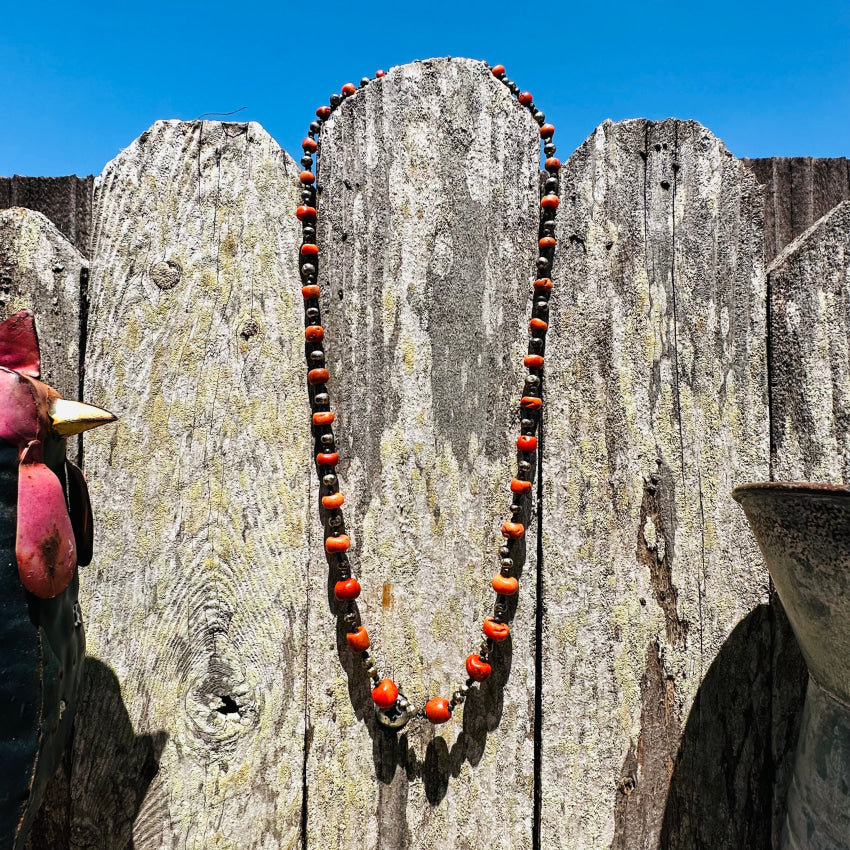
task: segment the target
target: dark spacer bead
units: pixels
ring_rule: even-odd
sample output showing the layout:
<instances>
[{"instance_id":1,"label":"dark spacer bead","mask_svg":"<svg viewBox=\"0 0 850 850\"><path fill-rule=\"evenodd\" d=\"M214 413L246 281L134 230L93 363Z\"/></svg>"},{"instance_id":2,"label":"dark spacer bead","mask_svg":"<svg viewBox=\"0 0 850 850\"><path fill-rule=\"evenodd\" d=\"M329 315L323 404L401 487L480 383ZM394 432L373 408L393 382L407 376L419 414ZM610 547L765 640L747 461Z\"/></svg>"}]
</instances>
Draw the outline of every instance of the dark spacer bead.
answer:
<instances>
[{"instance_id":1,"label":"dark spacer bead","mask_svg":"<svg viewBox=\"0 0 850 850\"><path fill-rule=\"evenodd\" d=\"M537 386L539 383L539 377L535 375L527 375L525 381L530 386Z\"/></svg>"},{"instance_id":2,"label":"dark spacer bead","mask_svg":"<svg viewBox=\"0 0 850 850\"><path fill-rule=\"evenodd\" d=\"M510 557L500 558L500 565L502 569L511 569L513 566L513 561Z\"/></svg>"},{"instance_id":3,"label":"dark spacer bead","mask_svg":"<svg viewBox=\"0 0 850 850\"><path fill-rule=\"evenodd\" d=\"M554 143L550 142L546 142L544 145L544 154L548 157L553 157L557 149Z\"/></svg>"},{"instance_id":4,"label":"dark spacer bead","mask_svg":"<svg viewBox=\"0 0 850 850\"><path fill-rule=\"evenodd\" d=\"M520 424L523 431L533 430L535 425L535 421L527 418L523 418Z\"/></svg>"},{"instance_id":5,"label":"dark spacer bead","mask_svg":"<svg viewBox=\"0 0 850 850\"><path fill-rule=\"evenodd\" d=\"M334 444L334 436L331 432L323 435L319 438L321 443L326 446L330 446Z\"/></svg>"},{"instance_id":6,"label":"dark spacer bead","mask_svg":"<svg viewBox=\"0 0 850 850\"><path fill-rule=\"evenodd\" d=\"M301 267L301 272L302 276L308 277L316 274L316 266L311 263L304 263Z\"/></svg>"},{"instance_id":7,"label":"dark spacer bead","mask_svg":"<svg viewBox=\"0 0 850 850\"><path fill-rule=\"evenodd\" d=\"M537 267L539 271L545 271L549 268L550 263L549 259L541 256L537 260Z\"/></svg>"},{"instance_id":8,"label":"dark spacer bead","mask_svg":"<svg viewBox=\"0 0 850 850\"><path fill-rule=\"evenodd\" d=\"M309 126L310 133L318 134L321 129L321 123L317 121L313 121Z\"/></svg>"},{"instance_id":9,"label":"dark spacer bead","mask_svg":"<svg viewBox=\"0 0 850 850\"><path fill-rule=\"evenodd\" d=\"M501 79L502 82L510 91L514 85L512 81L504 75Z\"/></svg>"},{"instance_id":10,"label":"dark spacer bead","mask_svg":"<svg viewBox=\"0 0 850 850\"><path fill-rule=\"evenodd\" d=\"M337 476L332 473L327 474L322 477L323 484L327 487L332 487L336 486L337 482Z\"/></svg>"},{"instance_id":11,"label":"dark spacer bead","mask_svg":"<svg viewBox=\"0 0 850 850\"><path fill-rule=\"evenodd\" d=\"M544 345L544 339L537 337L532 337L529 342L529 347L535 351L539 351L543 349Z\"/></svg>"},{"instance_id":12,"label":"dark spacer bead","mask_svg":"<svg viewBox=\"0 0 850 850\"><path fill-rule=\"evenodd\" d=\"M309 225L305 225L302 229L302 235L305 242L313 243L315 239L316 233L315 227Z\"/></svg>"},{"instance_id":13,"label":"dark spacer bead","mask_svg":"<svg viewBox=\"0 0 850 850\"><path fill-rule=\"evenodd\" d=\"M536 109L532 112L532 116L538 125L542 125L545 121L545 114L538 109Z\"/></svg>"},{"instance_id":14,"label":"dark spacer bead","mask_svg":"<svg viewBox=\"0 0 850 850\"><path fill-rule=\"evenodd\" d=\"M327 406L329 403L329 394L322 392L324 393L317 393L314 397L314 401L315 405L320 406Z\"/></svg>"},{"instance_id":15,"label":"dark spacer bead","mask_svg":"<svg viewBox=\"0 0 850 850\"><path fill-rule=\"evenodd\" d=\"M301 193L302 200L306 202L312 206L311 202L315 199L315 190L311 188L306 188L302 188Z\"/></svg>"},{"instance_id":16,"label":"dark spacer bead","mask_svg":"<svg viewBox=\"0 0 850 850\"><path fill-rule=\"evenodd\" d=\"M328 523L330 526L336 528L342 525L344 521L342 515L336 515L329 518Z\"/></svg>"},{"instance_id":17,"label":"dark spacer bead","mask_svg":"<svg viewBox=\"0 0 850 850\"><path fill-rule=\"evenodd\" d=\"M515 515L521 512L522 510L522 506L517 504L511 504L510 507L510 512Z\"/></svg>"},{"instance_id":18,"label":"dark spacer bead","mask_svg":"<svg viewBox=\"0 0 850 850\"><path fill-rule=\"evenodd\" d=\"M320 349L310 352L309 357L310 361L316 363L323 363L325 359L325 353Z\"/></svg>"},{"instance_id":19,"label":"dark spacer bead","mask_svg":"<svg viewBox=\"0 0 850 850\"><path fill-rule=\"evenodd\" d=\"M521 460L518 464L519 471L528 472L531 468L531 463L525 460Z\"/></svg>"},{"instance_id":20,"label":"dark spacer bead","mask_svg":"<svg viewBox=\"0 0 850 850\"><path fill-rule=\"evenodd\" d=\"M555 234L556 224L554 220L548 220L543 222L541 228L542 232L546 235L551 235Z\"/></svg>"},{"instance_id":21,"label":"dark spacer bead","mask_svg":"<svg viewBox=\"0 0 850 850\"><path fill-rule=\"evenodd\" d=\"M340 94L335 93L330 96L330 104L332 108L338 107L342 100L342 98Z\"/></svg>"},{"instance_id":22,"label":"dark spacer bead","mask_svg":"<svg viewBox=\"0 0 850 850\"><path fill-rule=\"evenodd\" d=\"M318 308L314 307L311 307L306 310L305 314L308 320L317 320L320 314Z\"/></svg>"},{"instance_id":23,"label":"dark spacer bead","mask_svg":"<svg viewBox=\"0 0 850 850\"><path fill-rule=\"evenodd\" d=\"M305 154L300 161L302 165L306 168L310 168L313 163L313 159L311 155Z\"/></svg>"},{"instance_id":24,"label":"dark spacer bead","mask_svg":"<svg viewBox=\"0 0 850 850\"><path fill-rule=\"evenodd\" d=\"M551 177L546 180L544 189L548 193L556 193L558 189L559 185L559 180L555 177Z\"/></svg>"},{"instance_id":25,"label":"dark spacer bead","mask_svg":"<svg viewBox=\"0 0 850 850\"><path fill-rule=\"evenodd\" d=\"M517 95L520 93L520 89L518 85L515 83L511 82L509 86L509 88L512 93L512 94Z\"/></svg>"},{"instance_id":26,"label":"dark spacer bead","mask_svg":"<svg viewBox=\"0 0 850 850\"><path fill-rule=\"evenodd\" d=\"M511 551L510 546L504 545L499 548L499 553L502 558L509 558Z\"/></svg>"},{"instance_id":27,"label":"dark spacer bead","mask_svg":"<svg viewBox=\"0 0 850 850\"><path fill-rule=\"evenodd\" d=\"M360 86L363 87L367 86L371 81L371 78L365 76L361 79L360 84Z\"/></svg>"},{"instance_id":28,"label":"dark spacer bead","mask_svg":"<svg viewBox=\"0 0 850 850\"><path fill-rule=\"evenodd\" d=\"M549 302L545 299L541 299L535 302L535 309L540 312L547 312L549 307Z\"/></svg>"}]
</instances>

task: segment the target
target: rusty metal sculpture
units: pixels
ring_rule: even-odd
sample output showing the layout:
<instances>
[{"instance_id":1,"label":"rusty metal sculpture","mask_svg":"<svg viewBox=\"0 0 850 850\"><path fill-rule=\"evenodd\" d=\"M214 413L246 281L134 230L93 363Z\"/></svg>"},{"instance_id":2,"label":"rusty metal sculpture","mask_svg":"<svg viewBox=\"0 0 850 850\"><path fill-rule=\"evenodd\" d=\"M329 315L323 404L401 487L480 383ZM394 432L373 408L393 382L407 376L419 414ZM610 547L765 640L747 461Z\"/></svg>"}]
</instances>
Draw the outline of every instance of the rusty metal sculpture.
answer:
<instances>
[{"instance_id":1,"label":"rusty metal sculpture","mask_svg":"<svg viewBox=\"0 0 850 850\"><path fill-rule=\"evenodd\" d=\"M0 850L22 847L47 783L59 765L69 737L81 681L85 642L77 596L77 566L89 563L92 553L92 522L86 482L79 468L65 459L65 438L116 419L112 414L95 407L62 399L56 391L40 381L40 355L33 314L25 310L0 323L0 767Z\"/></svg>"},{"instance_id":2,"label":"rusty metal sculpture","mask_svg":"<svg viewBox=\"0 0 850 850\"><path fill-rule=\"evenodd\" d=\"M850 487L820 484L776 483L742 485L732 495L741 504L758 542L805 659L810 674L781 844L782 850L838 850L850 846Z\"/></svg>"}]
</instances>

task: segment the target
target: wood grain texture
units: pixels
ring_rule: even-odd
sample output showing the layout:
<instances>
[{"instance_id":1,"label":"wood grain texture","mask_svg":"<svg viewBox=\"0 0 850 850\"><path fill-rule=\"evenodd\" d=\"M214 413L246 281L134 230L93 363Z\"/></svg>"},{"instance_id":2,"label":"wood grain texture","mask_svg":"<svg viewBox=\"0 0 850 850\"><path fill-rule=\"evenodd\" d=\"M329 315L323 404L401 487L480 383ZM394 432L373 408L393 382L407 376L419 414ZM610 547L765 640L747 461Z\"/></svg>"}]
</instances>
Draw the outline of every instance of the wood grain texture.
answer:
<instances>
[{"instance_id":1,"label":"wood grain texture","mask_svg":"<svg viewBox=\"0 0 850 850\"><path fill-rule=\"evenodd\" d=\"M31 309L35 312L40 346L43 380L58 390L67 398L77 399L79 390L79 362L81 278L88 273L88 263L47 218L39 212L20 208L0 210L0 321L21 309ZM46 787L42 805L35 818L27 846L31 848L48 847L62 850L70 839L69 771L64 764ZM67 454L70 459L77 459L78 439L68 440Z\"/></svg>"},{"instance_id":2,"label":"wood grain texture","mask_svg":"<svg viewBox=\"0 0 850 850\"><path fill-rule=\"evenodd\" d=\"M792 158L776 158L744 159L744 163L751 168L759 181L765 188L765 258L769 263L792 241L842 201L850 200L850 160L844 157L828 158L796 157Z\"/></svg>"},{"instance_id":3,"label":"wood grain texture","mask_svg":"<svg viewBox=\"0 0 850 850\"><path fill-rule=\"evenodd\" d=\"M802 480L844 483L850 481L850 335L850 202L845 200L786 247L768 268L771 311L772 472L775 480Z\"/></svg>"},{"instance_id":4,"label":"wood grain texture","mask_svg":"<svg viewBox=\"0 0 850 850\"><path fill-rule=\"evenodd\" d=\"M77 754L83 761L73 785L75 847L270 848L298 846L301 820L304 698L306 517L310 452L306 399L299 385L303 355L295 223L289 212L297 203L297 167L258 124L158 122L108 165L97 181L86 392L120 415L120 423L108 435L93 433L85 454L97 530L94 574L86 585L85 608L92 612L88 649L97 666L88 712L81 712Z\"/></svg>"},{"instance_id":5,"label":"wood grain texture","mask_svg":"<svg viewBox=\"0 0 850 850\"><path fill-rule=\"evenodd\" d=\"M23 208L0 209L0 321L20 309L31 309L35 312L42 362L42 380L59 391L63 397L76 400L80 392L80 377L81 286L88 275L89 263L43 214ZM78 454L78 438L68 440L67 452L69 459L76 461Z\"/></svg>"},{"instance_id":6,"label":"wood grain texture","mask_svg":"<svg viewBox=\"0 0 850 850\"><path fill-rule=\"evenodd\" d=\"M91 229L93 176L79 177L73 175L61 177L29 177L17 175L11 177L0 177L0 209L22 207L42 212L54 225L84 256L88 257Z\"/></svg>"},{"instance_id":7,"label":"wood grain texture","mask_svg":"<svg viewBox=\"0 0 850 850\"><path fill-rule=\"evenodd\" d=\"M345 102L323 130L319 166L322 309L341 462L339 468L355 568L364 588L359 610L373 640L380 671L395 677L403 691L420 709L429 697L450 695L465 678L464 658L481 644L481 622L493 605L490 577L496 572L501 523L508 517L528 319L536 249L539 139L530 117L478 61L441 59L401 66ZM530 536L511 642L495 654L493 678L443 728L415 719L397 739L376 727L366 676L335 625L314 480L311 513L308 795L307 846L382 848L530 847L532 828L535 552Z\"/></svg>"},{"instance_id":8,"label":"wood grain texture","mask_svg":"<svg viewBox=\"0 0 850 850\"><path fill-rule=\"evenodd\" d=\"M714 730L716 752L734 754L734 768L721 758L701 760L697 776L676 759L687 740L700 737L702 700L692 712L701 683L722 655L742 651L731 633L767 598L768 577L744 518L728 495L737 482L768 477L765 278L762 257L762 197L753 175L703 126L673 119L660 123L637 120L602 124L572 156L563 171L559 245L548 352L543 528L544 569L542 843L545 848L757 847L747 815L763 766L766 733L754 751L747 723L734 717L744 710L764 722L765 706L751 708L750 684L759 673L756 662L726 665L734 674L711 711L723 713Z\"/></svg>"}]
</instances>

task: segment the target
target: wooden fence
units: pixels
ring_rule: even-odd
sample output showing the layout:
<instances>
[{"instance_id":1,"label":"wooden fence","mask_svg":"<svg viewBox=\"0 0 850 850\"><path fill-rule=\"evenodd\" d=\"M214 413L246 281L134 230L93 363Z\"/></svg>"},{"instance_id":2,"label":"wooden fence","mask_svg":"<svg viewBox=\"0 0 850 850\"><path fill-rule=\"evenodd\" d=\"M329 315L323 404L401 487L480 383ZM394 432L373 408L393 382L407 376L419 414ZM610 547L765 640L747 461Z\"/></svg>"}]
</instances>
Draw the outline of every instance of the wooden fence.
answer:
<instances>
[{"instance_id":1,"label":"wooden fence","mask_svg":"<svg viewBox=\"0 0 850 850\"><path fill-rule=\"evenodd\" d=\"M91 180L12 178L1 182L0 273L3 312L30 305L38 313L47 379L70 397L82 396L119 414L119 426L92 432L80 449L96 516L96 559L80 575L88 644L86 687L67 764L53 782L30 841L32 848L547 848L772 848L777 843L806 673L742 513L729 496L735 484L774 477L847 481L850 468L847 299L850 288L850 191L847 160L737 160L705 126L672 119L602 123L564 164L547 366L539 540L529 537L512 641L496 658L496 674L445 728L414 721L399 738L376 729L365 677L346 652L329 597L308 418L296 223L299 167L258 124L158 121ZM485 614L512 464L529 287L536 254L539 161L536 126L479 62L454 58L403 65L344 104L323 130L320 170L323 309L347 503L364 615L382 663L416 703L455 686Z\"/></svg>"}]
</instances>

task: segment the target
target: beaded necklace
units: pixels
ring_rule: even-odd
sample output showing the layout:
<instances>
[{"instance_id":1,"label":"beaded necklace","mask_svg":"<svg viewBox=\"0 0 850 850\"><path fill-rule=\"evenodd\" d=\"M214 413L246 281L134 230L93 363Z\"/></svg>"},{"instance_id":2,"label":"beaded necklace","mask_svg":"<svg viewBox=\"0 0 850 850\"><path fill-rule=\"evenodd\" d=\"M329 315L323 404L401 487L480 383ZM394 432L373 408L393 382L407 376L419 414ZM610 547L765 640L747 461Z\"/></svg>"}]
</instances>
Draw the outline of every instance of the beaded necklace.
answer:
<instances>
[{"instance_id":1,"label":"beaded necklace","mask_svg":"<svg viewBox=\"0 0 850 850\"><path fill-rule=\"evenodd\" d=\"M552 139L555 129L535 105L531 93L522 91L507 77L501 64L489 69L521 105L527 108L540 129L547 176L540 204L539 251L529 331L529 346L523 363L528 370L520 403L522 429L516 443L519 457L516 477L511 480L511 518L500 527L504 540L499 552L500 572L490 581L496 596L492 615L484 619L482 630L485 637L478 651L466 657L467 680L449 698L433 697L419 713L391 678L381 678L370 650L370 639L355 604L362 588L352 573L348 553L352 544L344 529L342 509L345 499L339 488L336 466L339 460L332 426L335 419L326 385L330 377L326 365L317 280L319 251L316 239L317 201L313 163L322 127L341 103L386 73L379 69L373 78L363 77L359 86L347 82L338 94L331 95L329 105L319 107L302 144L301 174L302 200L295 213L302 224L302 244L300 248L300 270L305 308L305 346L317 470L321 484L321 503L328 530L323 544L337 578L333 592L347 630L346 639L352 652L359 654L372 686L371 691L379 725L396 730L403 728L413 716L422 716L435 725L451 720L454 709L464 702L470 688L491 676L490 656L494 644L509 637L508 599L518 591L513 554L515 545L524 538L526 530L520 519L531 501L533 461L538 445L536 434L542 407L542 382L549 296L552 289L551 270L556 243L555 234L560 165Z\"/></svg>"}]
</instances>

